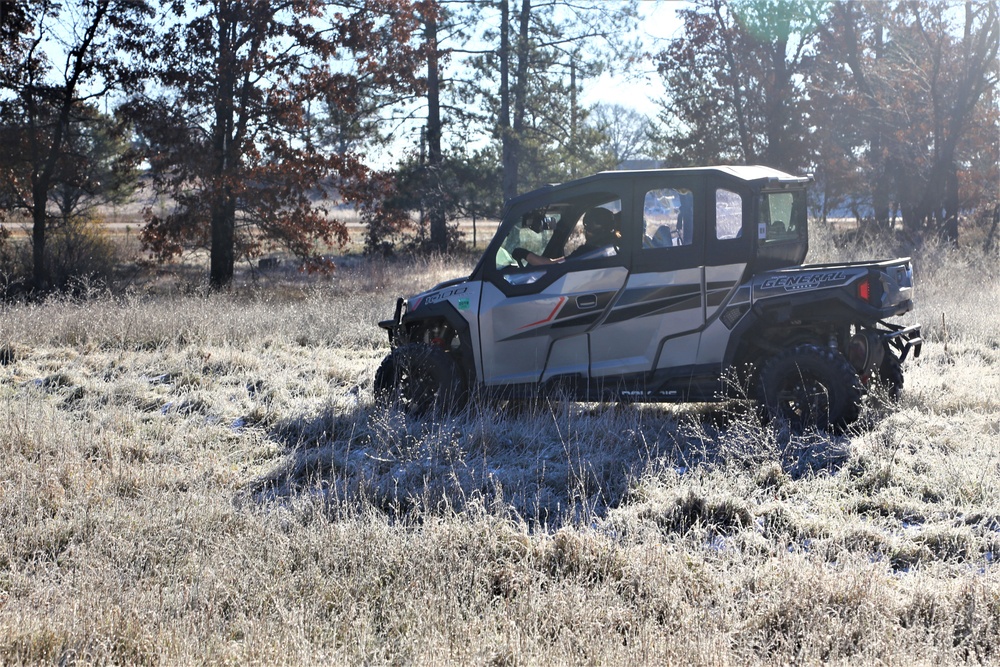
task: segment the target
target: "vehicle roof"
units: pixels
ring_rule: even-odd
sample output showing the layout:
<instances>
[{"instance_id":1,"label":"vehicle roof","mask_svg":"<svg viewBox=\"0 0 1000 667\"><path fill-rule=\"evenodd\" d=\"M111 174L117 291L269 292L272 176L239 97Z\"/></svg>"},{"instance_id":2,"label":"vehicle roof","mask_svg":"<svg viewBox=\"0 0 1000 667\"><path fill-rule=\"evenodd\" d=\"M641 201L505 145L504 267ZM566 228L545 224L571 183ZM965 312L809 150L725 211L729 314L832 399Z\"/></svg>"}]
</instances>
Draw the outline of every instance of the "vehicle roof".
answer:
<instances>
[{"instance_id":1,"label":"vehicle roof","mask_svg":"<svg viewBox=\"0 0 1000 667\"><path fill-rule=\"evenodd\" d=\"M548 185L515 197L508 203L512 204L524 199L535 196L542 192L562 189L584 185L590 182L598 183L613 180L627 180L642 176L654 176L658 174L679 176L712 174L723 175L749 183L762 184L769 182L780 184L805 184L812 181L812 175L797 176L769 167L758 165L721 165L695 167L605 171L582 178L558 184Z\"/></svg>"}]
</instances>

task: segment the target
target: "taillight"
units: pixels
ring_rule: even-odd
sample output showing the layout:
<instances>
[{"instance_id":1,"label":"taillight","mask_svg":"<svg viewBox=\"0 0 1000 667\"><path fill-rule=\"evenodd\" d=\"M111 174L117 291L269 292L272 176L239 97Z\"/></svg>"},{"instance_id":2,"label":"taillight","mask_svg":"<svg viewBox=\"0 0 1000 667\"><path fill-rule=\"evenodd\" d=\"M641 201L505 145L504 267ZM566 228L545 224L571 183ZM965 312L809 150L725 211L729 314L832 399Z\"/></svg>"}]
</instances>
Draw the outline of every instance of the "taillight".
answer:
<instances>
[{"instance_id":1,"label":"taillight","mask_svg":"<svg viewBox=\"0 0 1000 667\"><path fill-rule=\"evenodd\" d=\"M871 303L871 283L869 277L865 277L862 281L858 283L857 289L859 298L868 303Z\"/></svg>"}]
</instances>

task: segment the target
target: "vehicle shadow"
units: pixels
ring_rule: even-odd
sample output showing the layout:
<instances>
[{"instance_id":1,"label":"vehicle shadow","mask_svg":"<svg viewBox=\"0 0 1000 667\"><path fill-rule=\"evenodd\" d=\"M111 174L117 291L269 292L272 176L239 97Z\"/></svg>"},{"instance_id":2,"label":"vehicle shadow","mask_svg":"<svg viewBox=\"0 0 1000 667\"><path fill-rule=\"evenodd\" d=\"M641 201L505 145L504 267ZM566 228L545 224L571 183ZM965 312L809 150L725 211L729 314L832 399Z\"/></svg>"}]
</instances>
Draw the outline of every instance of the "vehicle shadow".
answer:
<instances>
[{"instance_id":1,"label":"vehicle shadow","mask_svg":"<svg viewBox=\"0 0 1000 667\"><path fill-rule=\"evenodd\" d=\"M850 438L822 433L794 434L782 427L762 424L751 406L736 404L673 406L625 404L588 404L559 401L512 408L504 404L475 405L461 414L437 419L409 417L397 408L360 403L352 408L331 408L316 416L287 419L272 426L268 437L282 446L284 452L272 468L244 489L245 499L258 503L287 502L304 496L322 501L332 512L378 511L396 519L416 518L479 509L512 518L539 529L590 522L631 501L642 480L669 478L675 483L687 475L722 467L751 472L776 461L793 478L842 466L850 454Z\"/></svg>"}]
</instances>

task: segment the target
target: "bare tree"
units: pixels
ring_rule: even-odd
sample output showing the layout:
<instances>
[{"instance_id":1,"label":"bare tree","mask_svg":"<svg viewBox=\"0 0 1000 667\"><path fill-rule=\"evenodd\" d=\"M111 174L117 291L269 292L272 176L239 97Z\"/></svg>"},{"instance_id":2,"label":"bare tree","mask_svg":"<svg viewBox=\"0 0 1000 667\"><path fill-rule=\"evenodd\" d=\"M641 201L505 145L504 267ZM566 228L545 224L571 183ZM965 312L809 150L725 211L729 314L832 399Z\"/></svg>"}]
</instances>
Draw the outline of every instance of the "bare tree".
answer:
<instances>
[{"instance_id":1,"label":"bare tree","mask_svg":"<svg viewBox=\"0 0 1000 667\"><path fill-rule=\"evenodd\" d=\"M503 196L509 200L533 174L527 169L530 155L537 149L548 155L545 161L565 163L568 177L574 173L574 155L598 142L599 136L586 134L586 111L580 107L577 97L582 81L597 74L609 61L627 56L635 50L625 39L637 17L636 2L611 3L595 0L543 2L499 0L497 23L485 32L485 42L494 45L471 62L478 75L477 81L467 89L467 99L481 102L488 127L494 128L501 146ZM545 151L545 145L561 148L556 154Z\"/></svg>"},{"instance_id":2,"label":"bare tree","mask_svg":"<svg viewBox=\"0 0 1000 667\"><path fill-rule=\"evenodd\" d=\"M78 126L89 121L87 111L89 104L114 92L127 92L140 84L145 74L144 59L136 57L148 45L151 8L144 0L82 0L76 3L62 4L41 0L32 4L18 19L19 27L10 43L12 56L5 60L0 68L0 88L10 93L0 101L0 115L5 121L3 178L13 206L29 211L32 219L33 288L44 291L49 288L49 274L46 264L46 241L50 215L47 206L60 172L73 160L72 139Z\"/></svg>"},{"instance_id":3,"label":"bare tree","mask_svg":"<svg viewBox=\"0 0 1000 667\"><path fill-rule=\"evenodd\" d=\"M606 138L603 144L606 151L612 156L616 165L635 159L651 157L650 139L652 131L652 124L649 118L633 108L617 104L597 104L594 109L591 122Z\"/></svg>"}]
</instances>

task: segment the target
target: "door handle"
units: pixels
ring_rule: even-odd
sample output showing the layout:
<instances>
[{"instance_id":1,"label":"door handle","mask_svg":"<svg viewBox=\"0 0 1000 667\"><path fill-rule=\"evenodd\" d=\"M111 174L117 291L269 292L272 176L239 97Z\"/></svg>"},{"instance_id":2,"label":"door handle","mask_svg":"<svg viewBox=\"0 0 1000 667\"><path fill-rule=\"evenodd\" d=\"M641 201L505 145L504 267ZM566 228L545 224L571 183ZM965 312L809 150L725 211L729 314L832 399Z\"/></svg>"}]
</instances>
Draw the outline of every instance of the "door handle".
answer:
<instances>
[{"instance_id":1,"label":"door handle","mask_svg":"<svg viewBox=\"0 0 1000 667\"><path fill-rule=\"evenodd\" d=\"M590 309L596 307L597 303L597 296L592 294L590 295L581 295L576 298L576 304L579 309Z\"/></svg>"}]
</instances>

